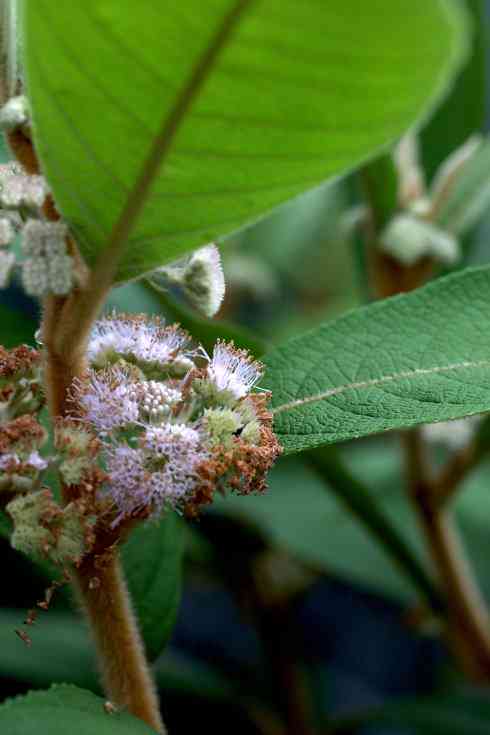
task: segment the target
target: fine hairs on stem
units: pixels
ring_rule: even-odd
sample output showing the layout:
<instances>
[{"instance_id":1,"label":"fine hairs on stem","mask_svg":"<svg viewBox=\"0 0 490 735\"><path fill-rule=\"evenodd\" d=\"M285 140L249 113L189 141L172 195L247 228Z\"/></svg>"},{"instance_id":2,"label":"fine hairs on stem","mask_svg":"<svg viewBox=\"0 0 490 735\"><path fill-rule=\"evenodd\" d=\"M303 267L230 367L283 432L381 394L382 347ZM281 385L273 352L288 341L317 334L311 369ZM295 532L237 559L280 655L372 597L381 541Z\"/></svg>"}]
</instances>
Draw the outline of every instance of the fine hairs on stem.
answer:
<instances>
[{"instance_id":1,"label":"fine hairs on stem","mask_svg":"<svg viewBox=\"0 0 490 735\"><path fill-rule=\"evenodd\" d=\"M115 547L119 538L99 534L94 547L73 574L75 587L91 628L99 665L107 695L114 705L125 708L160 733L166 732L159 710L159 704L135 618L131 606L123 574ZM68 297L48 296L44 301L41 331L45 352L45 386L50 414L54 418L66 415L68 391L74 380L82 375L86 369L85 356L86 344L91 325L102 304L108 289L100 289L97 301L90 300L90 280L85 289L75 289ZM39 170L31 140L25 139L22 146L14 149L21 163L29 170ZM51 202L47 201L44 210L48 219L56 220L58 215ZM62 488L65 504L71 501L70 488L66 486ZM65 315L69 315L71 332L67 333Z\"/></svg>"}]
</instances>

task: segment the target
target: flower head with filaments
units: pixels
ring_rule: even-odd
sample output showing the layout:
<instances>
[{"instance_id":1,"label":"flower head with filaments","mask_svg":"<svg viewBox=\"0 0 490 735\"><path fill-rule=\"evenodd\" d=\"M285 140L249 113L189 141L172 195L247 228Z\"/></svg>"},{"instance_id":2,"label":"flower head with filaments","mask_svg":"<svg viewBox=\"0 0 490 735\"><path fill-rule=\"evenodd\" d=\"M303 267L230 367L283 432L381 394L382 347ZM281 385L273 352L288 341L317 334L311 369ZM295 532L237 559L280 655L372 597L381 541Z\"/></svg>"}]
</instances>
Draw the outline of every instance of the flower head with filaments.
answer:
<instances>
[{"instance_id":1,"label":"flower head with filaments","mask_svg":"<svg viewBox=\"0 0 490 735\"><path fill-rule=\"evenodd\" d=\"M214 348L213 356L207 368L207 376L218 392L228 392L237 400L245 397L256 384L264 372L261 364L252 360L246 351L237 349L232 345L228 345L224 342L218 341Z\"/></svg>"},{"instance_id":2,"label":"flower head with filaments","mask_svg":"<svg viewBox=\"0 0 490 735\"><path fill-rule=\"evenodd\" d=\"M142 366L146 364L158 365L164 367L174 362L176 357L183 349L189 341L188 335L182 330L175 326L166 327L160 320L146 320L139 317L122 315L118 316L112 315L97 322L93 329L88 348L88 359L96 367L100 367L108 362L114 362L121 357Z\"/></svg>"},{"instance_id":3,"label":"flower head with filaments","mask_svg":"<svg viewBox=\"0 0 490 735\"><path fill-rule=\"evenodd\" d=\"M137 422L139 415L139 408L134 396L128 372L117 368L113 368L97 373L91 370L87 380L77 382L74 387L73 394L74 398L82 410L85 420L93 426L101 434L126 427Z\"/></svg>"},{"instance_id":4,"label":"flower head with filaments","mask_svg":"<svg viewBox=\"0 0 490 735\"><path fill-rule=\"evenodd\" d=\"M111 509L113 526L127 518L157 516L169 508L181 509L192 515L204 504L210 502L216 489L223 491L227 488L243 493L264 490L266 473L281 450L272 431L272 416L264 409L270 395L251 392L262 374L262 366L245 351L219 341L210 360L201 347L190 345L187 335L175 326L165 326L161 320L137 316L113 316L100 320L95 326L89 346L89 358L93 368L72 387L72 396L89 431L99 435L102 441L101 460L107 476L103 492L104 501ZM173 364L186 365L186 372L178 374L170 369ZM161 368L152 372L157 376L148 378L148 364Z\"/></svg>"}]
</instances>

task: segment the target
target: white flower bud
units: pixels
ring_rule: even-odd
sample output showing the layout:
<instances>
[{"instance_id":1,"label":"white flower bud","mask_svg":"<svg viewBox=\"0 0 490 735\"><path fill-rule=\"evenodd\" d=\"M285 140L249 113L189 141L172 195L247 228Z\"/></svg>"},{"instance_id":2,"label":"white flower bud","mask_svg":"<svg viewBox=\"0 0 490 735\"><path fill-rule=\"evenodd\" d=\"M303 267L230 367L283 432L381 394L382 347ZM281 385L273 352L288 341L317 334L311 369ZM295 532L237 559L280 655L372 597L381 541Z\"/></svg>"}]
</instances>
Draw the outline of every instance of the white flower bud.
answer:
<instances>
[{"instance_id":1,"label":"white flower bud","mask_svg":"<svg viewBox=\"0 0 490 735\"><path fill-rule=\"evenodd\" d=\"M15 264L16 260L14 252L9 251L0 249L0 289L4 289L8 286Z\"/></svg>"},{"instance_id":2,"label":"white flower bud","mask_svg":"<svg viewBox=\"0 0 490 735\"><path fill-rule=\"evenodd\" d=\"M46 256L50 257L60 255L66 255L66 238L68 231L66 225L60 222L46 222L34 219L30 219L26 223L23 229L22 236L22 247L23 251L26 256Z\"/></svg>"},{"instance_id":3,"label":"white flower bud","mask_svg":"<svg viewBox=\"0 0 490 735\"><path fill-rule=\"evenodd\" d=\"M45 296L49 291L49 276L48 265L45 258L41 257L31 257L22 264L22 282L26 293L32 296L41 297Z\"/></svg>"},{"instance_id":4,"label":"white flower bud","mask_svg":"<svg viewBox=\"0 0 490 735\"><path fill-rule=\"evenodd\" d=\"M193 305L206 316L211 317L217 313L223 300L225 292L225 283L219 250L213 243L194 252L183 272L182 285L185 293Z\"/></svg>"},{"instance_id":5,"label":"white flower bud","mask_svg":"<svg viewBox=\"0 0 490 735\"><path fill-rule=\"evenodd\" d=\"M46 182L43 176L26 174L19 164L15 163L9 163L0 165L0 204L6 208L18 208L23 206L29 208L36 208L41 207L48 191Z\"/></svg>"},{"instance_id":6,"label":"white flower bud","mask_svg":"<svg viewBox=\"0 0 490 735\"><path fill-rule=\"evenodd\" d=\"M157 288L162 287L162 277L164 282L179 286L190 303L199 311L206 316L211 317L216 314L222 303L225 291L225 283L219 250L214 244L210 244L197 250L188 258L175 262L168 266L157 269L149 277L150 282Z\"/></svg>"},{"instance_id":7,"label":"white flower bud","mask_svg":"<svg viewBox=\"0 0 490 735\"><path fill-rule=\"evenodd\" d=\"M460 255L460 248L459 243L453 236L432 224L419 219L409 214L401 214L394 217L381 234L380 243L381 249L403 265L408 267L413 265L424 257L430 257L440 262L448 265L457 261Z\"/></svg>"},{"instance_id":8,"label":"white flower bud","mask_svg":"<svg viewBox=\"0 0 490 735\"><path fill-rule=\"evenodd\" d=\"M29 111L27 98L24 95L14 97L7 101L5 105L0 110L0 127L5 130L10 130L16 127L24 125L29 122Z\"/></svg>"},{"instance_id":9,"label":"white flower bud","mask_svg":"<svg viewBox=\"0 0 490 735\"><path fill-rule=\"evenodd\" d=\"M473 438L482 420L482 416L478 415L465 418L423 425L422 429L424 438L431 444L445 446L450 450L459 450L464 448Z\"/></svg>"},{"instance_id":10,"label":"white flower bud","mask_svg":"<svg viewBox=\"0 0 490 735\"><path fill-rule=\"evenodd\" d=\"M69 293L73 286L73 258L68 255L57 255L48 259L48 274L49 290L56 295L65 295Z\"/></svg>"},{"instance_id":11,"label":"white flower bud","mask_svg":"<svg viewBox=\"0 0 490 735\"><path fill-rule=\"evenodd\" d=\"M12 242L15 237L15 231L12 223L10 219L6 217L0 217L0 246L4 246L8 245Z\"/></svg>"},{"instance_id":12,"label":"white flower bud","mask_svg":"<svg viewBox=\"0 0 490 735\"><path fill-rule=\"evenodd\" d=\"M418 138L410 132L402 138L394 151L393 156L394 161L398 174L399 187L398 192L398 197L401 207L409 206L411 202L424 197L426 188L424 173L420 163Z\"/></svg>"}]
</instances>

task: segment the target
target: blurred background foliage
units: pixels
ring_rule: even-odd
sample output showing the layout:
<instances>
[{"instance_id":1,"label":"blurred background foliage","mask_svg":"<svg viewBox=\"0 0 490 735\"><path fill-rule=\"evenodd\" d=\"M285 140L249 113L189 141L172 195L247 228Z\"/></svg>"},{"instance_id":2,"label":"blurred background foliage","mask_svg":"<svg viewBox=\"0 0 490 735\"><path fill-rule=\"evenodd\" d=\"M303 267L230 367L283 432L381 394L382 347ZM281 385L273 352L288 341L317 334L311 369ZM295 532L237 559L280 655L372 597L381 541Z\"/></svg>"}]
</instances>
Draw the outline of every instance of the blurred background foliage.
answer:
<instances>
[{"instance_id":1,"label":"blurred background foliage","mask_svg":"<svg viewBox=\"0 0 490 735\"><path fill-rule=\"evenodd\" d=\"M430 598L429 567L417 523L404 491L401 457L396 437L383 437L338 448L344 467L342 478L332 470L333 453L323 466L308 456L283 458L270 475L270 492L265 496L219 500L202 518L178 532L185 537L183 594L175 629L168 646L155 663L157 680L166 692L164 705L171 734L184 733L196 725L196 707L200 727L232 727L234 733L281 733L281 717L292 721L307 709L322 731L381 734L490 733L490 696L461 690L462 681L438 637L437 621L418 600L421 589ZM254 226L231 238L222 249L227 286L226 300L217 320L207 321L189 310L174 294L159 295L144 280L115 289L106 308L160 314L180 322L209 348L220 335L261 355L265 348L364 302L367 296L358 239L348 229L349 212L363 200L359 177L356 173L303 195ZM13 551L0 539L5 581L0 587L0 698L57 681L68 681L99 692L91 651L86 632L67 593L57 593L51 610L39 618L29 649L13 634L36 599L40 599L51 575ZM422 134L423 162L429 177L448 154L474 132L488 130L488 45L490 2L467 1L475 20L473 54L452 92L426 126ZM457 515L483 589L490 603L490 567L487 560L490 531L489 463L483 463L468 479L457 500ZM39 320L38 307L15 285L0 294L0 342L10 347L21 342L33 343ZM466 236L464 264L490 262L490 209ZM158 652L170 633L158 619L151 621L151 638ZM164 567L143 581L142 599L150 598ZM382 702L418 695L423 699L382 709ZM141 576L145 561L132 558L134 579ZM298 722L295 732L306 733Z\"/></svg>"}]
</instances>

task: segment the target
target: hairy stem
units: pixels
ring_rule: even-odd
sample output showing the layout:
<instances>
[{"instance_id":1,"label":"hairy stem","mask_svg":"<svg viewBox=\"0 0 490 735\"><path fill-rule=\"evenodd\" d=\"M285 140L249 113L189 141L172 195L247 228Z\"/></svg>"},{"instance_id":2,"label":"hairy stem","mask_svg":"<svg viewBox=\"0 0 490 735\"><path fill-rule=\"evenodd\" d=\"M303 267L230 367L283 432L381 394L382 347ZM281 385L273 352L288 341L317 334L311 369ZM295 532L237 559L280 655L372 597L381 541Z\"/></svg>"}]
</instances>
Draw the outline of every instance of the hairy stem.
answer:
<instances>
[{"instance_id":1,"label":"hairy stem","mask_svg":"<svg viewBox=\"0 0 490 735\"><path fill-rule=\"evenodd\" d=\"M78 591L89 622L96 645L105 691L111 702L121 707L125 707L134 715L144 721L160 733L166 733L160 714L158 699L146 661L143 646L131 606L121 567L117 555L113 553L108 560L104 560L102 564L94 554L85 559L76 573Z\"/></svg>"},{"instance_id":2,"label":"hairy stem","mask_svg":"<svg viewBox=\"0 0 490 735\"><path fill-rule=\"evenodd\" d=\"M90 624L95 642L98 659L106 692L113 704L124 707L159 732L164 733L165 729L160 715L158 701L146 661L140 637L127 592L125 583L116 552L111 548L116 539L103 538L99 535L95 549L85 557L80 567L73 574L80 599ZM73 380L82 374L85 366L83 345L71 352L61 352L57 349L56 332L60 313L65 305L63 300L50 297L44 307L43 333L46 355L46 386L51 417L66 415L68 390ZM70 488L63 488L64 501L70 501Z\"/></svg>"},{"instance_id":3,"label":"hairy stem","mask_svg":"<svg viewBox=\"0 0 490 735\"><path fill-rule=\"evenodd\" d=\"M485 603L474 580L472 572L467 562L462 543L448 511L441 508L435 486L428 475L423 454L423 446L419 430L415 429L404 435L411 497L414 503L438 578L447 595L447 612L449 624L449 631L455 651L468 674L478 680L490 681L490 620Z\"/></svg>"}]
</instances>

